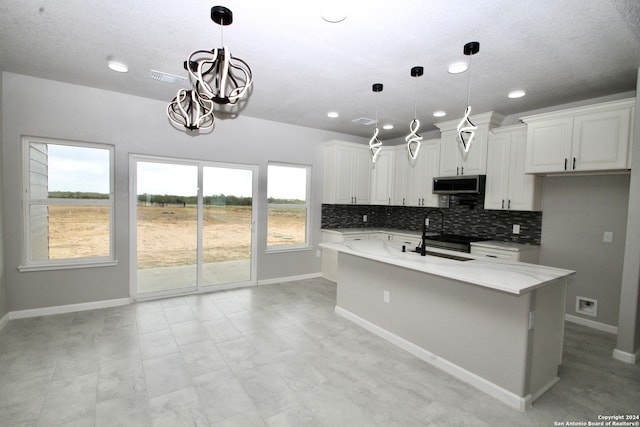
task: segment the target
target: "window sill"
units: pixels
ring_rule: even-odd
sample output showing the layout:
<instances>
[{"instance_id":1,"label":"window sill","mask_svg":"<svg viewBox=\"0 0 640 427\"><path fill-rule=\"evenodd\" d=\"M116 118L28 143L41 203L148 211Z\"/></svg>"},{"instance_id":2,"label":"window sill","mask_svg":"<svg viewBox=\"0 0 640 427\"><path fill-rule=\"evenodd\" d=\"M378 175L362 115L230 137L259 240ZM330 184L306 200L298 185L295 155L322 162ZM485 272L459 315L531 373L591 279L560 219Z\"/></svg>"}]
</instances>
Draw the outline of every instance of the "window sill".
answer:
<instances>
[{"instance_id":1,"label":"window sill","mask_svg":"<svg viewBox=\"0 0 640 427\"><path fill-rule=\"evenodd\" d=\"M70 263L50 264L35 264L21 265L17 267L20 272L45 271L57 270L76 269L90 268L101 267L110 267L115 266L119 263L116 259L111 261L82 262Z\"/></svg>"},{"instance_id":2,"label":"window sill","mask_svg":"<svg viewBox=\"0 0 640 427\"><path fill-rule=\"evenodd\" d=\"M266 249L265 252L267 254L281 253L292 252L311 251L315 248L312 246L291 246L289 247L284 246L280 247L271 247Z\"/></svg>"}]
</instances>

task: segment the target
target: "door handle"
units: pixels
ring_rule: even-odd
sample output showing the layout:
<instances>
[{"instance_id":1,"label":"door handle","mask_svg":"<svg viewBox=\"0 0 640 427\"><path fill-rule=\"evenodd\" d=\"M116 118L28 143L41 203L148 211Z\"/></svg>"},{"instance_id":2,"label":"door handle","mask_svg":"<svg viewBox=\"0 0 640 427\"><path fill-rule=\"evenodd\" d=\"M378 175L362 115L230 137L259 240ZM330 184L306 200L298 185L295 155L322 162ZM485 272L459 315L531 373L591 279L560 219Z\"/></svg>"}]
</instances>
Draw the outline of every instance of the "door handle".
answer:
<instances>
[{"instance_id":1,"label":"door handle","mask_svg":"<svg viewBox=\"0 0 640 427\"><path fill-rule=\"evenodd\" d=\"M566 157L564 160L564 169L566 172L567 168L567 163L568 159Z\"/></svg>"},{"instance_id":2,"label":"door handle","mask_svg":"<svg viewBox=\"0 0 640 427\"><path fill-rule=\"evenodd\" d=\"M576 157L573 157L573 170L577 169L576 168Z\"/></svg>"}]
</instances>

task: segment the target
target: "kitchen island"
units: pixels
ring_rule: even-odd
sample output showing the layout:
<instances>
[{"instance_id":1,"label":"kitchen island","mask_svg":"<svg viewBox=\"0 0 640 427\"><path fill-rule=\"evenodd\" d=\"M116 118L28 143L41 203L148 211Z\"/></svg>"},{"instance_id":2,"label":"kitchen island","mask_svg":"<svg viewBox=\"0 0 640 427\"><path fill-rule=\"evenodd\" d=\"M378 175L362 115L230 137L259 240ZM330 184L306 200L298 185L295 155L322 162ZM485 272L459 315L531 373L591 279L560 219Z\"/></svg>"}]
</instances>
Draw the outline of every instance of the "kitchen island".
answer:
<instances>
[{"instance_id":1,"label":"kitchen island","mask_svg":"<svg viewBox=\"0 0 640 427\"><path fill-rule=\"evenodd\" d=\"M431 255L423 256L413 252L402 252L402 244L378 240L361 240L336 243L322 243L321 248L338 252L337 295L336 312L441 369L512 406L523 410L558 381L558 368L562 358L566 285L573 271L509 261L494 260L468 254L428 248Z\"/></svg>"}]
</instances>

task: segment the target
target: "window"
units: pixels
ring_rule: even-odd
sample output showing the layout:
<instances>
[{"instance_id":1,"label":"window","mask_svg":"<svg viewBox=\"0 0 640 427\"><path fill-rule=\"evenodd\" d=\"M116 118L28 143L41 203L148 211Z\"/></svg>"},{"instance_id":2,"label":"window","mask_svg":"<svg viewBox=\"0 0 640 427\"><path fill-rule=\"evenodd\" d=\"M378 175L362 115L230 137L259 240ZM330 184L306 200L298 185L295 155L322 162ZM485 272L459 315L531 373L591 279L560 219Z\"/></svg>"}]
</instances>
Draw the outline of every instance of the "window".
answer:
<instances>
[{"instance_id":1,"label":"window","mask_svg":"<svg viewBox=\"0 0 640 427\"><path fill-rule=\"evenodd\" d=\"M309 199L310 167L306 166L279 164L268 164L268 182L267 195L268 201L267 250L276 250L302 248L308 248L309 234L308 226L309 222Z\"/></svg>"},{"instance_id":2,"label":"window","mask_svg":"<svg viewBox=\"0 0 640 427\"><path fill-rule=\"evenodd\" d=\"M23 138L23 148L25 241L24 248L24 264L19 270L33 270L115 264L113 254L113 146L32 138Z\"/></svg>"}]
</instances>

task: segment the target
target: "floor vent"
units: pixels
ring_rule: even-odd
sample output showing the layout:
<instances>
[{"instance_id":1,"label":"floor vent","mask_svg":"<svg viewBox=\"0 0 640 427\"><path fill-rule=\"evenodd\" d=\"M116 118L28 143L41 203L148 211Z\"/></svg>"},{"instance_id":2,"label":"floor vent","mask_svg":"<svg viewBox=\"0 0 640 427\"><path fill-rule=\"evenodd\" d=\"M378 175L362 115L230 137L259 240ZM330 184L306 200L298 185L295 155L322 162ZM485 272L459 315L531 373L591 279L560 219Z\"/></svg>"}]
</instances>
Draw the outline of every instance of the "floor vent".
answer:
<instances>
[{"instance_id":1,"label":"floor vent","mask_svg":"<svg viewBox=\"0 0 640 427\"><path fill-rule=\"evenodd\" d=\"M359 117L361 118L353 119L352 122L354 123L363 125L368 126L376 123L376 120L369 118L363 117Z\"/></svg>"},{"instance_id":2,"label":"floor vent","mask_svg":"<svg viewBox=\"0 0 640 427\"><path fill-rule=\"evenodd\" d=\"M162 72L160 71L152 70L150 75L152 79L160 81L167 83L173 84L186 82L187 78Z\"/></svg>"}]
</instances>

